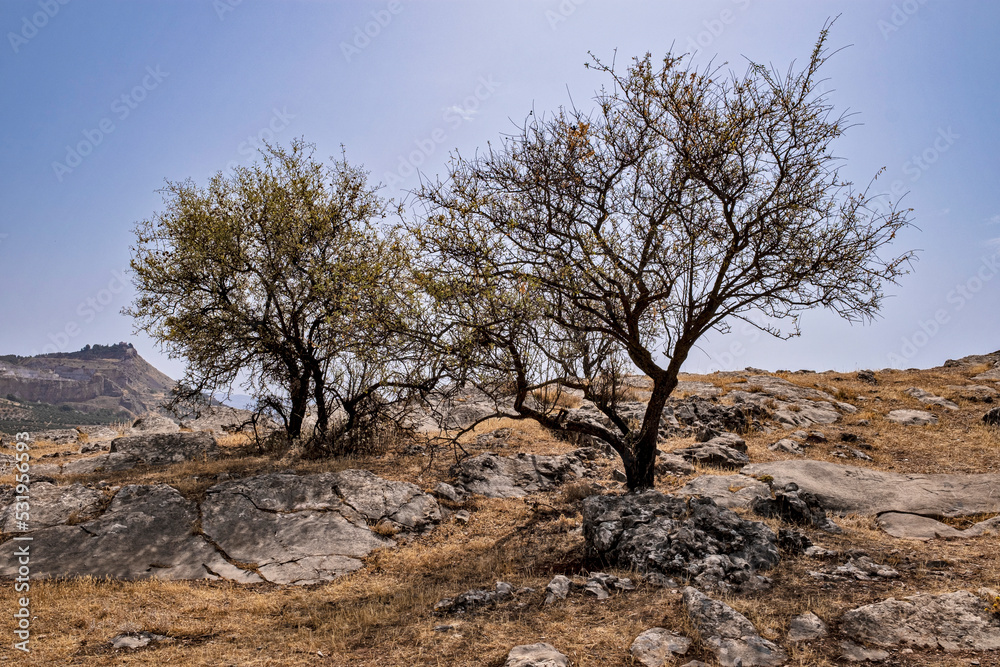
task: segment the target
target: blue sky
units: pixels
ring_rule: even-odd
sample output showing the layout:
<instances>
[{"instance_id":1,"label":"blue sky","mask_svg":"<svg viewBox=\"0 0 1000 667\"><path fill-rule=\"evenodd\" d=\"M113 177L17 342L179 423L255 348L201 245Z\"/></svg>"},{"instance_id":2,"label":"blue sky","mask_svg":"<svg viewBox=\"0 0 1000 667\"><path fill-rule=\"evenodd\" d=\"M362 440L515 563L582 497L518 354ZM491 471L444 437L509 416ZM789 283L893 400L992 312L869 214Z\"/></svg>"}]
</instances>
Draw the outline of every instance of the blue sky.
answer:
<instances>
[{"instance_id":1,"label":"blue sky","mask_svg":"<svg viewBox=\"0 0 1000 667\"><path fill-rule=\"evenodd\" d=\"M747 58L784 68L806 58L825 20L839 14L829 42L843 49L825 67L836 109L855 111L857 125L837 144L846 175L863 184L885 167L873 191L905 191L917 227L900 236L896 250L921 249L913 274L904 276L873 325L850 325L821 310L803 316L801 337L781 343L738 327L728 336L710 336L684 370L705 371L742 367L836 369L933 366L953 357L1000 349L1000 139L997 128L1000 3L905 0L857 2L732 0L693 3L583 0L319 2L211 0L108 2L97 0L4 0L0 5L0 77L3 93L0 126L0 354L76 350L87 344L132 340L142 355L173 377L181 375L182 361L168 359L119 312L133 298L126 269L134 224L163 207L158 191L165 179L204 182L215 172L253 161L254 144L263 138L286 144L299 135L317 144L319 155L335 155L343 143L350 161L364 164L397 200L418 183L413 166L433 177L453 148L469 154L522 121L530 110L551 111L572 101L583 108L605 80L583 67L588 50L603 58L681 50L743 70Z\"/></svg>"}]
</instances>

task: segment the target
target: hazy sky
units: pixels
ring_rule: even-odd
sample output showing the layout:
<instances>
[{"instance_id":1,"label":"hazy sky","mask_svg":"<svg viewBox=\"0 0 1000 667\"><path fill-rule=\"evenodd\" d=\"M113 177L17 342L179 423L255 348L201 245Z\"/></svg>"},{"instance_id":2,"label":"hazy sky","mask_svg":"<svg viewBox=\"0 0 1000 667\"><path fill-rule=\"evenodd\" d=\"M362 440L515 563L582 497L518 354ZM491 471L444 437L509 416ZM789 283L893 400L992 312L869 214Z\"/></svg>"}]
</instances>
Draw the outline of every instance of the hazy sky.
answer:
<instances>
[{"instance_id":1,"label":"hazy sky","mask_svg":"<svg viewBox=\"0 0 1000 667\"><path fill-rule=\"evenodd\" d=\"M733 0L713 2L600 2L596 0L324 2L211 0L106 2L98 0L1 0L0 79L4 96L0 115L0 354L76 350L87 344L132 340L142 355L173 377L181 375L181 361L169 360L118 311L133 299L127 271L134 223L160 209L163 180L193 179L202 184L218 170L252 162L255 143L264 138L286 144L299 135L316 144L321 157L336 154L343 143L350 161L364 164L386 187L382 194L399 199L417 183L414 166L432 176L440 172L450 149L470 153L522 122L530 110L551 111L572 101L583 108L606 79L583 67L588 50L605 59L651 52L661 57L671 46L743 71L747 58L784 68L807 57L825 20L839 14L829 42L843 49L825 68L836 109L856 111L858 124L836 145L847 176L864 185L884 166L873 191L904 191L918 227L898 237L897 250L922 249L919 261L891 292L879 320L868 326L852 326L821 310L805 314L801 337L784 343L740 330L704 341L684 370L742 367L840 369L935 366L948 358L1000 349L1000 140L997 128L1000 3L905 0L852 2Z\"/></svg>"}]
</instances>

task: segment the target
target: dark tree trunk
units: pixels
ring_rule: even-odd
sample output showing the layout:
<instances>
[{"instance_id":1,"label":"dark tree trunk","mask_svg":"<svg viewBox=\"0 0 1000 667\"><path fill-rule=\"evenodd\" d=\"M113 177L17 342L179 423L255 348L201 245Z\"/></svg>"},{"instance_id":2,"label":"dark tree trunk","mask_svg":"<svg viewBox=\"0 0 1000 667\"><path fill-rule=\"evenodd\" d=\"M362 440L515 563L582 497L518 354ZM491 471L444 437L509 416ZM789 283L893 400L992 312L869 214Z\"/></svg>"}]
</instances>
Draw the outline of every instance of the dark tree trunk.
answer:
<instances>
[{"instance_id":1,"label":"dark tree trunk","mask_svg":"<svg viewBox=\"0 0 1000 667\"><path fill-rule=\"evenodd\" d=\"M676 372L668 371L654 378L654 384L652 392L639 433L630 447L630 455L622 457L629 491L638 491L654 488L654 472L660 423L667 400L677 384Z\"/></svg>"},{"instance_id":2,"label":"dark tree trunk","mask_svg":"<svg viewBox=\"0 0 1000 667\"><path fill-rule=\"evenodd\" d=\"M309 384L310 374L307 373L302 376L292 378L289 389L289 394L291 402L291 409L288 421L287 433L290 438L297 438L301 437L302 427L308 405L309 397Z\"/></svg>"}]
</instances>

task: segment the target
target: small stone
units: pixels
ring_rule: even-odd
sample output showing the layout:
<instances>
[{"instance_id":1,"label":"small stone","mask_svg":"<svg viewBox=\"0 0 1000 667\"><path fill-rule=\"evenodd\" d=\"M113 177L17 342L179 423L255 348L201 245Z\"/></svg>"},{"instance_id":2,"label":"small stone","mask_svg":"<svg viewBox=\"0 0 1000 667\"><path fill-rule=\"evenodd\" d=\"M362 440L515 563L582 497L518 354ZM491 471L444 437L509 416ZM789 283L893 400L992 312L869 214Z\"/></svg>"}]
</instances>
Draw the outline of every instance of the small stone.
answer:
<instances>
[{"instance_id":1,"label":"small stone","mask_svg":"<svg viewBox=\"0 0 1000 667\"><path fill-rule=\"evenodd\" d=\"M661 667L673 663L675 656L684 655L688 650L692 642L689 638L677 635L661 627L655 627L641 633L633 642L630 648L630 653L638 662L647 667Z\"/></svg>"},{"instance_id":2,"label":"small stone","mask_svg":"<svg viewBox=\"0 0 1000 667\"><path fill-rule=\"evenodd\" d=\"M546 605L551 604L557 600L566 599L570 590L571 580L567 577L563 575L555 575L546 587L547 595L545 601Z\"/></svg>"},{"instance_id":3,"label":"small stone","mask_svg":"<svg viewBox=\"0 0 1000 667\"><path fill-rule=\"evenodd\" d=\"M537 644L515 646L509 653L503 667L569 667L570 663L568 657L555 649L552 645L545 643L535 643Z\"/></svg>"},{"instance_id":4,"label":"small stone","mask_svg":"<svg viewBox=\"0 0 1000 667\"><path fill-rule=\"evenodd\" d=\"M440 482L434 489L435 494L439 497L456 503L461 502L462 498L458 489L451 485L445 482Z\"/></svg>"},{"instance_id":5,"label":"small stone","mask_svg":"<svg viewBox=\"0 0 1000 667\"><path fill-rule=\"evenodd\" d=\"M850 662L881 662L889 659L889 653L883 650L875 649L868 649L848 641L841 641L840 645L842 652L841 658Z\"/></svg>"},{"instance_id":6,"label":"small stone","mask_svg":"<svg viewBox=\"0 0 1000 667\"><path fill-rule=\"evenodd\" d=\"M827 628L824 622L812 612L796 616L791 620L788 638L789 642L796 642L809 641L827 636Z\"/></svg>"},{"instance_id":7,"label":"small stone","mask_svg":"<svg viewBox=\"0 0 1000 667\"><path fill-rule=\"evenodd\" d=\"M460 510L455 513L454 518L458 523L467 524L471 518L471 513L467 510Z\"/></svg>"}]
</instances>

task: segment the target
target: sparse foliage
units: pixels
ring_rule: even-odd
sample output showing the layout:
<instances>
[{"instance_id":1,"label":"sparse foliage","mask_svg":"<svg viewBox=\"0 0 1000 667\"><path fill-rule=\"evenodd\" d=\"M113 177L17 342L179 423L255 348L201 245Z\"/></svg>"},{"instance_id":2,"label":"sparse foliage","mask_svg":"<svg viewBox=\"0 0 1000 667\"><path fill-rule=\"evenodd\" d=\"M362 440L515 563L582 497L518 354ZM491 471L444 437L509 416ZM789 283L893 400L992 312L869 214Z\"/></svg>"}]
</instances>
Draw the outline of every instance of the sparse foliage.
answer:
<instances>
[{"instance_id":1,"label":"sparse foliage","mask_svg":"<svg viewBox=\"0 0 1000 667\"><path fill-rule=\"evenodd\" d=\"M777 337L797 334L797 313L821 305L850 320L869 320L880 308L884 285L900 276L909 253L885 260L879 253L908 222L908 211L874 204L870 196L842 177L831 145L848 127L818 88L818 72L827 57L825 27L804 69L783 74L753 63L744 75L694 68L684 56L669 54L658 64L649 55L635 60L623 73L595 58L589 66L609 77L611 88L599 91L595 112L564 108L550 117L530 116L523 129L473 159L453 158L447 179L425 184L419 193L426 214L412 230L424 249L420 276L445 320L456 327L442 346L462 363L463 377L497 400L498 413L517 418L533 418L549 428L594 436L610 444L621 455L631 490L651 487L660 416L691 348L710 330L725 330L734 317L756 326L755 311L772 323L792 322L788 331L769 323L763 329ZM570 419L554 402L536 400L539 395L557 395L556 386L579 390L603 412L603 422ZM652 379L651 396L640 423L628 419L621 400L627 374L637 370Z\"/></svg>"}]
</instances>

